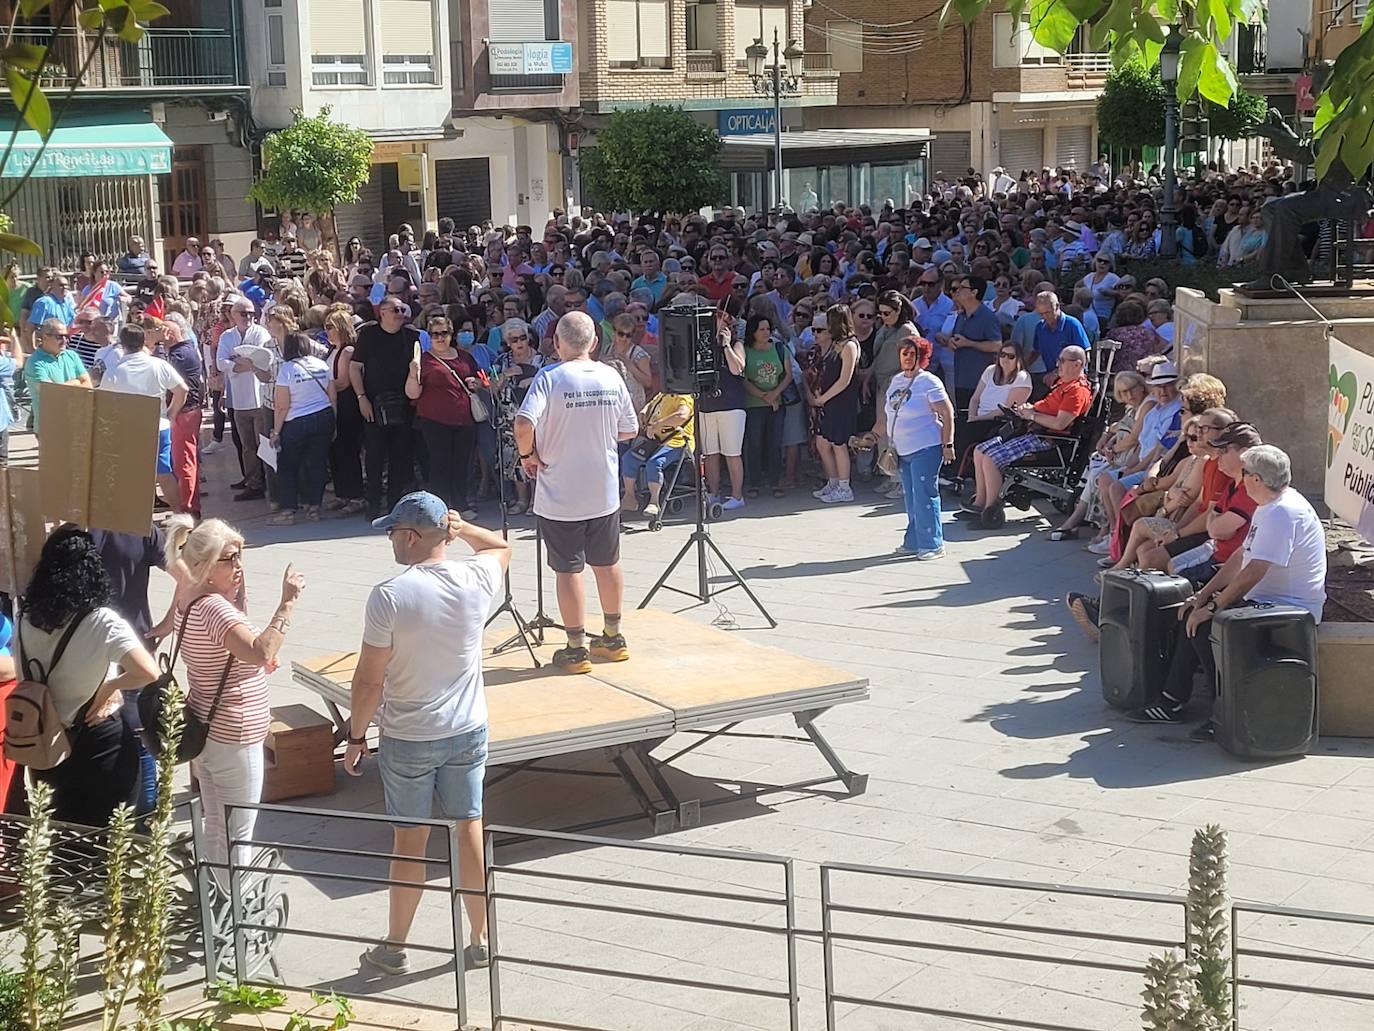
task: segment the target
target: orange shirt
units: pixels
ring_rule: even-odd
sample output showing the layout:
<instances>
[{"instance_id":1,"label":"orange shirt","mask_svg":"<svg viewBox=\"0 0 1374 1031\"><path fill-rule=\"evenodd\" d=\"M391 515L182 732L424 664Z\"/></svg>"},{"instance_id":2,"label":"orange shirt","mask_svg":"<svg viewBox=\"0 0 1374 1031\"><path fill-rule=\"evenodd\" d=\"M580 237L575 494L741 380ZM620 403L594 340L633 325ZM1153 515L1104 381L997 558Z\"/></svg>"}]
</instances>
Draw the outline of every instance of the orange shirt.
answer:
<instances>
[{"instance_id":1,"label":"orange shirt","mask_svg":"<svg viewBox=\"0 0 1374 1031\"><path fill-rule=\"evenodd\" d=\"M1042 414L1057 415L1066 411L1071 411L1076 419L1086 413L1092 405L1093 390L1086 378L1082 377L1074 381L1059 380L1047 396L1033 405L1034 409Z\"/></svg>"}]
</instances>

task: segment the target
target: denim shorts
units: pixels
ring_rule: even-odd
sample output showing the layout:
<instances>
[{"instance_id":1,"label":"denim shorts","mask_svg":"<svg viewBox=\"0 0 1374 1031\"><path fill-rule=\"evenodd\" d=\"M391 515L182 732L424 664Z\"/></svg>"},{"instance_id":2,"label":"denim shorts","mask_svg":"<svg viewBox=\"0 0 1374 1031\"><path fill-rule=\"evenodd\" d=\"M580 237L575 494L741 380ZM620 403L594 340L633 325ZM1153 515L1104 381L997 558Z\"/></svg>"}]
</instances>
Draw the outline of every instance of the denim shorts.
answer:
<instances>
[{"instance_id":1,"label":"denim shorts","mask_svg":"<svg viewBox=\"0 0 1374 1031\"><path fill-rule=\"evenodd\" d=\"M473 820L482 816L483 786L487 753L487 728L483 726L451 737L429 741L410 741L381 736L378 757L387 813L391 816L425 820L432 818L436 792L442 817L451 820Z\"/></svg>"},{"instance_id":2,"label":"denim shorts","mask_svg":"<svg viewBox=\"0 0 1374 1031\"><path fill-rule=\"evenodd\" d=\"M158 447L156 465L156 474L161 475L170 475L172 471L171 450L171 432L170 427L159 431Z\"/></svg>"}]
</instances>

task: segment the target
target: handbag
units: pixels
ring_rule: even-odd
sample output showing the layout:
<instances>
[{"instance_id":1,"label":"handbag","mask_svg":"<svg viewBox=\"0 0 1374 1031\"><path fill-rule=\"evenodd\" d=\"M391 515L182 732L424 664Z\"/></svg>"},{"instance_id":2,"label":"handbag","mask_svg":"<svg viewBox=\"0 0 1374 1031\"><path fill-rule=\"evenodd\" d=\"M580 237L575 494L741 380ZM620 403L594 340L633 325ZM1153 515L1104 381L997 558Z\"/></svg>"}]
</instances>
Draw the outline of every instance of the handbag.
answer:
<instances>
[{"instance_id":1,"label":"handbag","mask_svg":"<svg viewBox=\"0 0 1374 1031\"><path fill-rule=\"evenodd\" d=\"M880 473L889 478L897 476L899 471L899 457L895 446L888 442L884 442L880 448L875 461L876 468Z\"/></svg>"},{"instance_id":2,"label":"handbag","mask_svg":"<svg viewBox=\"0 0 1374 1031\"><path fill-rule=\"evenodd\" d=\"M780 400L785 408L801 403L801 395L795 379L783 390ZM781 346L774 344L781 362L786 366L790 364L788 357Z\"/></svg>"},{"instance_id":3,"label":"handbag","mask_svg":"<svg viewBox=\"0 0 1374 1031\"><path fill-rule=\"evenodd\" d=\"M408 425L411 419L412 408L409 400L401 391L384 391L371 398L375 422L384 427Z\"/></svg>"},{"instance_id":4,"label":"handbag","mask_svg":"<svg viewBox=\"0 0 1374 1031\"><path fill-rule=\"evenodd\" d=\"M142 726L145 747L155 758L163 758L168 749L162 734L162 718L168 689L175 680L174 667L179 655L190 611L200 599L195 599L183 614L171 656L159 655L159 664L162 672L157 680L145 686L139 693L137 706ZM183 764L196 758L203 751L209 736L210 725L219 706L234 659L231 653L221 675L209 712L204 720L192 711L188 699L183 708L183 727L174 758L175 764Z\"/></svg>"},{"instance_id":5,"label":"handbag","mask_svg":"<svg viewBox=\"0 0 1374 1031\"><path fill-rule=\"evenodd\" d=\"M661 442L647 436L638 436L630 444L629 451L646 463L661 447Z\"/></svg>"},{"instance_id":6,"label":"handbag","mask_svg":"<svg viewBox=\"0 0 1374 1031\"><path fill-rule=\"evenodd\" d=\"M464 380L453 367L443 360L431 354L430 356L436 360L450 372L468 397L470 406L470 410L474 423L488 422L490 418L490 411L484 399L469 388Z\"/></svg>"},{"instance_id":7,"label":"handbag","mask_svg":"<svg viewBox=\"0 0 1374 1031\"><path fill-rule=\"evenodd\" d=\"M1129 527L1139 518L1153 515L1157 513L1165 500L1166 490L1154 490L1138 494L1125 503L1121 509L1121 517L1124 524Z\"/></svg>"}]
</instances>

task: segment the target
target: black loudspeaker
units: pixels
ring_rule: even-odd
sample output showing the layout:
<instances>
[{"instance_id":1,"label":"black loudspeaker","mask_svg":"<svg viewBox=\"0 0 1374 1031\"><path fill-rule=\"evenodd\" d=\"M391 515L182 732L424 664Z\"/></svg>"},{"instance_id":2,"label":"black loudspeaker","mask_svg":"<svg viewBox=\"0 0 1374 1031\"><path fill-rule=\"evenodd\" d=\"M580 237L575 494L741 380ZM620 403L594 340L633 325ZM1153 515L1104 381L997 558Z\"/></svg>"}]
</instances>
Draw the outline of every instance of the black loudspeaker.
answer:
<instances>
[{"instance_id":1,"label":"black loudspeaker","mask_svg":"<svg viewBox=\"0 0 1374 1031\"><path fill-rule=\"evenodd\" d=\"M1193 590L1189 580L1163 572L1132 570L1111 571L1104 575L1100 602L1099 637L1100 671L1103 697L1112 706L1125 710L1142 708L1158 700L1179 631L1178 610Z\"/></svg>"},{"instance_id":2,"label":"black loudspeaker","mask_svg":"<svg viewBox=\"0 0 1374 1031\"><path fill-rule=\"evenodd\" d=\"M662 390L669 393L694 394L715 389L716 366L715 325L715 308L705 306L677 306L663 309L659 311L660 371Z\"/></svg>"},{"instance_id":3,"label":"black loudspeaker","mask_svg":"<svg viewBox=\"0 0 1374 1031\"><path fill-rule=\"evenodd\" d=\"M1294 606L1261 604L1218 611L1212 622L1211 641L1217 666L1217 696L1213 716L1217 743L1235 758L1260 760L1286 758L1306 755L1316 743L1319 721L1316 624L1311 612Z\"/></svg>"}]
</instances>

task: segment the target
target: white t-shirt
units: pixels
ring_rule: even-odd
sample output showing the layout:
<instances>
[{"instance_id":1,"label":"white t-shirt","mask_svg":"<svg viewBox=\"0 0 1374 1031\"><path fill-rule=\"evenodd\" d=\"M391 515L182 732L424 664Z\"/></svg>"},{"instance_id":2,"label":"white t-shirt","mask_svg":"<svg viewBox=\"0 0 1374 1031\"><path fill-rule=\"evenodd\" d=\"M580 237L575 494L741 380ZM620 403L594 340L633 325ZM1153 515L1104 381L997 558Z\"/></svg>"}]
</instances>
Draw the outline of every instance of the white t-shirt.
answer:
<instances>
[{"instance_id":1,"label":"white t-shirt","mask_svg":"<svg viewBox=\"0 0 1374 1031\"><path fill-rule=\"evenodd\" d=\"M1325 536L1319 519L1310 503L1298 491L1288 488L1276 500L1255 508L1242 552L1242 565L1256 559L1272 563L1264 576L1247 594L1247 600L1297 606L1308 610L1320 623L1325 599L1325 582L1327 570Z\"/></svg>"},{"instance_id":2,"label":"white t-shirt","mask_svg":"<svg viewBox=\"0 0 1374 1031\"><path fill-rule=\"evenodd\" d=\"M992 380L996 366L987 366L981 375L982 390L977 411L973 413L975 417L987 416L998 412L998 404L1008 404L1008 398L1012 390L1032 386L1031 376L1024 370L1020 370L1011 382L999 386Z\"/></svg>"},{"instance_id":3,"label":"white t-shirt","mask_svg":"<svg viewBox=\"0 0 1374 1031\"><path fill-rule=\"evenodd\" d=\"M116 366L124 357L123 349L115 342L101 346L94 354L94 365L100 368L102 372L102 377Z\"/></svg>"},{"instance_id":4,"label":"white t-shirt","mask_svg":"<svg viewBox=\"0 0 1374 1031\"><path fill-rule=\"evenodd\" d=\"M518 413L535 425L537 453L546 466L537 476L534 503L535 514L551 520L573 522L604 517L620 508L618 434L635 432L639 422L628 389L618 372L602 362L578 359L546 368L534 379Z\"/></svg>"},{"instance_id":5,"label":"white t-shirt","mask_svg":"<svg viewBox=\"0 0 1374 1031\"><path fill-rule=\"evenodd\" d=\"M252 371L233 372L233 361L234 351L241 347L270 349L272 342L270 334L264 326L253 324L241 333L235 328L226 329L221 335L217 347L217 359L220 370L226 377L230 404L233 409L246 411L261 407L266 403L265 398L270 388L269 384L260 381ZM260 366L265 370L270 366L265 363Z\"/></svg>"},{"instance_id":6,"label":"white t-shirt","mask_svg":"<svg viewBox=\"0 0 1374 1031\"><path fill-rule=\"evenodd\" d=\"M949 399L942 381L928 372L922 370L912 379L903 372L894 375L886 393L885 407L888 435L899 455L904 456L941 444L941 426L930 406Z\"/></svg>"},{"instance_id":7,"label":"white t-shirt","mask_svg":"<svg viewBox=\"0 0 1374 1031\"><path fill-rule=\"evenodd\" d=\"M281 363L277 373L276 386L284 386L289 389L291 399L286 422L329 408L328 384L330 377L329 367L322 361L314 356L306 356Z\"/></svg>"},{"instance_id":8,"label":"white t-shirt","mask_svg":"<svg viewBox=\"0 0 1374 1031\"><path fill-rule=\"evenodd\" d=\"M78 711L95 693L102 683L119 672L119 663L133 650L142 646L138 636L125 619L110 608L100 608L86 616L77 627L56 667L52 669L52 658L66 628L62 627L51 633L36 629L21 615L20 626L16 633L15 650L25 660L34 659L50 672L47 681L58 715L65 726L71 726ZM21 679L28 674L21 672Z\"/></svg>"},{"instance_id":9,"label":"white t-shirt","mask_svg":"<svg viewBox=\"0 0 1374 1031\"><path fill-rule=\"evenodd\" d=\"M369 646L392 649L385 673L382 703L376 720L384 736L410 741L434 741L477 729L488 722L482 670L482 645L486 618L502 583L501 565L490 555L415 565L373 588L366 603L363 642Z\"/></svg>"},{"instance_id":10,"label":"white t-shirt","mask_svg":"<svg viewBox=\"0 0 1374 1031\"><path fill-rule=\"evenodd\" d=\"M1116 296L1112 292L1120 283L1120 278L1116 273L1108 271L1100 281L1094 282L1092 273L1086 276L1079 282L1078 286L1089 290L1093 296L1093 309L1100 318L1108 318L1117 302Z\"/></svg>"},{"instance_id":11,"label":"white t-shirt","mask_svg":"<svg viewBox=\"0 0 1374 1031\"><path fill-rule=\"evenodd\" d=\"M100 389L156 397L160 403L160 415L159 430L166 430L171 427L167 415L167 392L179 387L186 387L185 380L170 363L144 351L126 354L113 368L107 369L100 382Z\"/></svg>"}]
</instances>

